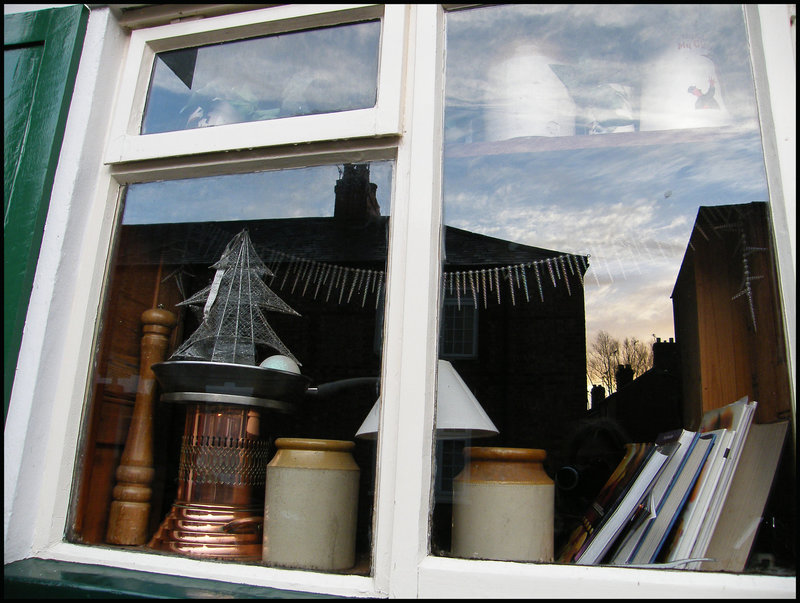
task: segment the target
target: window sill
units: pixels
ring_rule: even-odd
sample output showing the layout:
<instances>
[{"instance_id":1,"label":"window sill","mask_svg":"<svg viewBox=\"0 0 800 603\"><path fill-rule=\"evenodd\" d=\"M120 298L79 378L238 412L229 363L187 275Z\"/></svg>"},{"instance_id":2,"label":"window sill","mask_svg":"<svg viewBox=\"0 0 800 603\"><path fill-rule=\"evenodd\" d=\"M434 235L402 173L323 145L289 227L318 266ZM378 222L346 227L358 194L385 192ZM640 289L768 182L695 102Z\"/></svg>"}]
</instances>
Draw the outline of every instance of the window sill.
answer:
<instances>
[{"instance_id":1,"label":"window sill","mask_svg":"<svg viewBox=\"0 0 800 603\"><path fill-rule=\"evenodd\" d=\"M35 558L26 558L4 566L6 583L5 592L9 592L9 579L13 578L17 584L39 585L36 572L29 574L24 564L44 564L40 578L42 587L77 588L88 591L100 587L103 594L128 584L127 577L136 585L133 592L151 593L164 591L168 599L175 588L200 588L190 598L206 598L203 592L213 592L233 598L286 598L299 596L348 597L375 597L373 578L348 574L324 573L199 559L124 548L81 545L62 542L40 551ZM188 593L177 598L188 598Z\"/></svg>"},{"instance_id":2,"label":"window sill","mask_svg":"<svg viewBox=\"0 0 800 603\"><path fill-rule=\"evenodd\" d=\"M323 595L207 580L160 574L103 566L46 559L30 558L4 565L4 598L11 598L191 598L232 598L236 599L255 598L328 598Z\"/></svg>"},{"instance_id":3,"label":"window sill","mask_svg":"<svg viewBox=\"0 0 800 603\"><path fill-rule=\"evenodd\" d=\"M570 598L601 598L612 597L663 598L667 592L670 597L707 598L730 597L761 598L796 598L796 577L783 577L657 569L636 569L609 567L481 561L428 556L419 567L419 597L431 598L493 597L500 593L505 597Z\"/></svg>"}]
</instances>

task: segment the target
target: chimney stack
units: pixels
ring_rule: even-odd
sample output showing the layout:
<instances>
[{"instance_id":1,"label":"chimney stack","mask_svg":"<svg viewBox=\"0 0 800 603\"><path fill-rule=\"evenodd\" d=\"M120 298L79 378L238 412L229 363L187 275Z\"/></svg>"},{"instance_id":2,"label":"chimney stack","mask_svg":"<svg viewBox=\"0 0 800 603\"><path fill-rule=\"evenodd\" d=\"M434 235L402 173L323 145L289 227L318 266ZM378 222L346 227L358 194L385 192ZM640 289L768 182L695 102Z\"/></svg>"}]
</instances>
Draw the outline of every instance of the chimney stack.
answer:
<instances>
[{"instance_id":1,"label":"chimney stack","mask_svg":"<svg viewBox=\"0 0 800 603\"><path fill-rule=\"evenodd\" d=\"M352 164L345 164L341 177L335 185L335 199L334 218L339 222L355 226L363 226L374 217L380 216L380 209L376 196L377 185L370 182L369 165L365 164L358 165Z\"/></svg>"},{"instance_id":2,"label":"chimney stack","mask_svg":"<svg viewBox=\"0 0 800 603\"><path fill-rule=\"evenodd\" d=\"M630 364L626 364L624 365L618 365L615 375L616 386L618 392L623 386L627 385L633 381L634 372Z\"/></svg>"},{"instance_id":3,"label":"chimney stack","mask_svg":"<svg viewBox=\"0 0 800 603\"><path fill-rule=\"evenodd\" d=\"M605 400L606 396L605 389L602 385L593 385L591 389L591 406L593 409L599 407L601 403Z\"/></svg>"},{"instance_id":4,"label":"chimney stack","mask_svg":"<svg viewBox=\"0 0 800 603\"><path fill-rule=\"evenodd\" d=\"M677 343L671 338L667 341L663 341L658 337L652 347L653 353L653 369L663 371L673 374L678 375L679 371L679 349Z\"/></svg>"}]
</instances>

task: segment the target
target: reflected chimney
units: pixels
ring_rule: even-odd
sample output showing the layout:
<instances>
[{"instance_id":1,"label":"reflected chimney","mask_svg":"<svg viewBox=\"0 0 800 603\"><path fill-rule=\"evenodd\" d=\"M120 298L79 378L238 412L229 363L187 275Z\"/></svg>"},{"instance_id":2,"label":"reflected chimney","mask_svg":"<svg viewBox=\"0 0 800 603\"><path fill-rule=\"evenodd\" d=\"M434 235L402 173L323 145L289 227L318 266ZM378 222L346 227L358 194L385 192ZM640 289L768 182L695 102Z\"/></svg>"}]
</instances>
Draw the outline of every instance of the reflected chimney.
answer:
<instances>
[{"instance_id":1,"label":"reflected chimney","mask_svg":"<svg viewBox=\"0 0 800 603\"><path fill-rule=\"evenodd\" d=\"M623 386L627 385L633 381L634 372L630 364L626 364L624 365L618 365L617 369L615 373L616 386L618 392Z\"/></svg>"},{"instance_id":2,"label":"reflected chimney","mask_svg":"<svg viewBox=\"0 0 800 603\"><path fill-rule=\"evenodd\" d=\"M369 164L358 165L352 164L345 164L340 178L335 185L335 199L334 218L339 222L361 227L375 217L380 216L380 209L376 196L377 185L370 182Z\"/></svg>"},{"instance_id":3,"label":"reflected chimney","mask_svg":"<svg viewBox=\"0 0 800 603\"><path fill-rule=\"evenodd\" d=\"M600 385L593 385L591 391L591 408L598 408L601 403L605 400L606 395L605 388Z\"/></svg>"},{"instance_id":4,"label":"reflected chimney","mask_svg":"<svg viewBox=\"0 0 800 603\"><path fill-rule=\"evenodd\" d=\"M663 341L658 337L652 347L653 353L653 368L657 370L671 373L677 375L679 371L679 349L677 343L671 338L667 341Z\"/></svg>"}]
</instances>

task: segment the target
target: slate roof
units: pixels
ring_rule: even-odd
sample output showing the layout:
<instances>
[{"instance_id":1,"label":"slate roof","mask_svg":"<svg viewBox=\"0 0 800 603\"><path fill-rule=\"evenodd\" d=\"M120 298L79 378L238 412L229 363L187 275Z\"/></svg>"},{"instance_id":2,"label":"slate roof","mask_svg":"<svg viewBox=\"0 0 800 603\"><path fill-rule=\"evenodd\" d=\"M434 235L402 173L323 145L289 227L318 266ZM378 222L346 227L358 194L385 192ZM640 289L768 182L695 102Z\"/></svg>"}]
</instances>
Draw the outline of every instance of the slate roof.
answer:
<instances>
[{"instance_id":1,"label":"slate roof","mask_svg":"<svg viewBox=\"0 0 800 603\"><path fill-rule=\"evenodd\" d=\"M139 225L123 225L121 235L132 243L123 246L125 255L118 258L118 262L125 264L151 264L163 260L166 265L183 263L209 266L219 258L226 244L243 228L247 227L254 245L264 261L270 262L272 250L318 262L346 265L371 265L384 267L389 234L389 217L381 216L372 218L363 225L344 224L332 217L291 218L253 221L207 222ZM524 245L452 227L445 226L445 247L446 265L462 267L506 266L560 256L563 252Z\"/></svg>"}]
</instances>

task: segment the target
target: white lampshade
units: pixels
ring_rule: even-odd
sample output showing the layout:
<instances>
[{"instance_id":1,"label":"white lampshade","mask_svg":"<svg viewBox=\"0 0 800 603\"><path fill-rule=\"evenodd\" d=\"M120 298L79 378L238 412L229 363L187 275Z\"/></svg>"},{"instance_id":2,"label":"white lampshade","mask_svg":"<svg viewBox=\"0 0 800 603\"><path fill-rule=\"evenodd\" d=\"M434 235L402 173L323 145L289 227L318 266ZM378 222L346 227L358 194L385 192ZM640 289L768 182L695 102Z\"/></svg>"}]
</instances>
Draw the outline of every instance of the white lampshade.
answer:
<instances>
[{"instance_id":1,"label":"white lampshade","mask_svg":"<svg viewBox=\"0 0 800 603\"><path fill-rule=\"evenodd\" d=\"M438 439L461 439L487 437L499 434L498 430L449 361L438 360L437 408L436 431ZM377 437L380 402L380 398L373 406L355 436L364 438L373 439Z\"/></svg>"}]
</instances>

